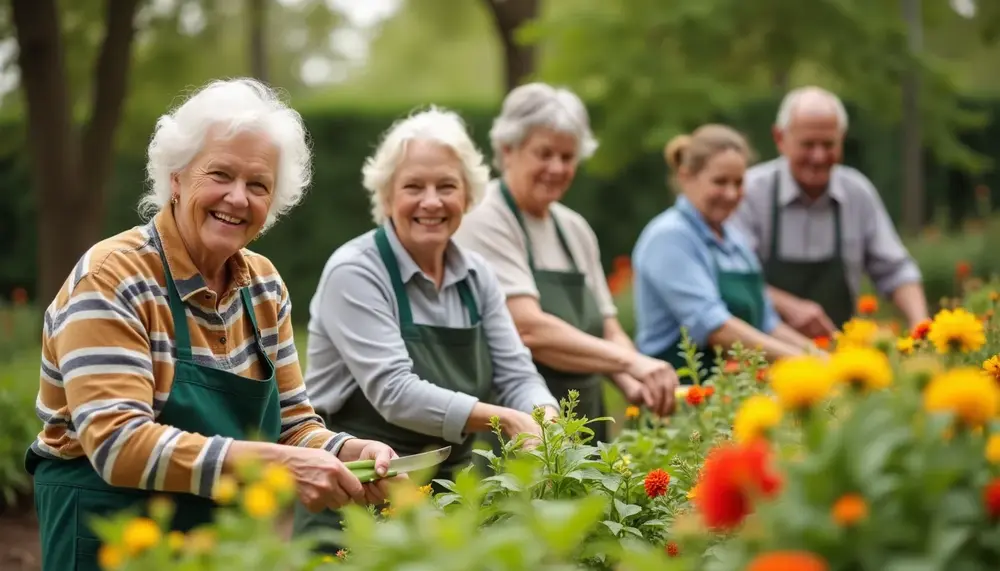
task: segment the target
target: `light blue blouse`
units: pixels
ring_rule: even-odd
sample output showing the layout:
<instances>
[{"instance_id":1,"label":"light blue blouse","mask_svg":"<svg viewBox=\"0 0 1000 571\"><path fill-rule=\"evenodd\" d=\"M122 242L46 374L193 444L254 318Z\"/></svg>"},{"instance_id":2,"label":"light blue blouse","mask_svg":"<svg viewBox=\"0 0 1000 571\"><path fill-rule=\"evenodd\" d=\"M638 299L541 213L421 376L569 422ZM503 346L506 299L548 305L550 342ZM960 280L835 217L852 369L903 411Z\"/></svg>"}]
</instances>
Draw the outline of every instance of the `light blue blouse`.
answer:
<instances>
[{"instance_id":1,"label":"light blue blouse","mask_svg":"<svg viewBox=\"0 0 1000 571\"><path fill-rule=\"evenodd\" d=\"M657 355L670 348L679 339L681 327L685 327L693 342L704 347L709 336L732 316L721 298L717 285L717 271L761 272L761 266L746 239L729 220L723 224L724 239L716 236L704 221L701 215L685 197L679 197L674 205L652 219L640 234L632 254L634 301L637 348L646 355ZM765 291L764 333L770 333L779 323L779 317Z\"/></svg>"}]
</instances>

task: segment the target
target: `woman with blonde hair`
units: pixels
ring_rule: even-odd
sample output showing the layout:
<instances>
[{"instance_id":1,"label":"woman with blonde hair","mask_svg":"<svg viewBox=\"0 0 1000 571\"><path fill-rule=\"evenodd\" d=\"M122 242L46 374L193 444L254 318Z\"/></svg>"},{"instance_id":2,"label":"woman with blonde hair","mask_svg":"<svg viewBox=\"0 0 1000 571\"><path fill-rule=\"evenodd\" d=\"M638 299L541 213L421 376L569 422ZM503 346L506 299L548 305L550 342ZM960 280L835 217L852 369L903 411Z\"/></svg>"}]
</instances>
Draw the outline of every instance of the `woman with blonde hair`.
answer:
<instances>
[{"instance_id":1,"label":"woman with blonde hair","mask_svg":"<svg viewBox=\"0 0 1000 571\"><path fill-rule=\"evenodd\" d=\"M743 236L729 220L743 198L743 178L752 156L752 151L743 136L727 126L710 124L701 127L689 135L680 135L671 140L664 150L665 160L674 174L675 186L680 193L674 205L651 220L640 235L633 252L636 339L639 350L680 367L686 364L680 346L682 328L707 359L715 357L710 348L717 346L727 349L738 342L747 347L760 347L769 359L800 354L812 347L809 340L781 322L765 292L765 283L760 265Z\"/></svg>"}]
</instances>

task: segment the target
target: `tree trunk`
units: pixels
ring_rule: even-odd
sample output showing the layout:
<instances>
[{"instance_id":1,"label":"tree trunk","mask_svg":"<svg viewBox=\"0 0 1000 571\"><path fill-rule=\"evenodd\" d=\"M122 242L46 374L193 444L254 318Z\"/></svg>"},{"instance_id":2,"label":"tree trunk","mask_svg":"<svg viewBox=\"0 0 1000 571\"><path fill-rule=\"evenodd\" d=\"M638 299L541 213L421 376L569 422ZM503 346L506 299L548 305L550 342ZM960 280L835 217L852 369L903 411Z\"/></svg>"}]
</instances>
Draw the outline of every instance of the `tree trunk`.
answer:
<instances>
[{"instance_id":1,"label":"tree trunk","mask_svg":"<svg viewBox=\"0 0 1000 571\"><path fill-rule=\"evenodd\" d=\"M89 121L79 133L72 117L69 88L64 66L63 44L56 0L12 0L12 13L19 46L18 62L28 118L28 141L33 179L38 191L38 236L39 298L44 305L53 298L83 253L100 238L103 224L105 190L112 168L114 135L120 118L127 86L127 76L134 32L133 19L139 0L108 0L106 6L106 34L95 69L93 103Z\"/></svg>"},{"instance_id":2,"label":"tree trunk","mask_svg":"<svg viewBox=\"0 0 1000 571\"><path fill-rule=\"evenodd\" d=\"M904 230L912 235L918 233L923 224L925 200L923 143L919 95L921 87L920 72L917 64L912 64L906 72L902 85L901 99L902 107L902 153L903 165L902 220ZM922 24L920 0L902 0L902 10L903 18L907 25L910 52L914 58L919 57L922 50Z\"/></svg>"},{"instance_id":3,"label":"tree trunk","mask_svg":"<svg viewBox=\"0 0 1000 571\"><path fill-rule=\"evenodd\" d=\"M535 47L530 45L520 45L515 38L515 34L518 28L538 15L539 0L484 0L494 18L497 31L504 49L505 69L505 84L507 92L516 87L532 75L535 69L536 51Z\"/></svg>"},{"instance_id":4,"label":"tree trunk","mask_svg":"<svg viewBox=\"0 0 1000 571\"><path fill-rule=\"evenodd\" d=\"M248 0L249 32L249 54L251 75L263 83L268 83L268 72L265 25L266 17L266 0Z\"/></svg>"}]
</instances>

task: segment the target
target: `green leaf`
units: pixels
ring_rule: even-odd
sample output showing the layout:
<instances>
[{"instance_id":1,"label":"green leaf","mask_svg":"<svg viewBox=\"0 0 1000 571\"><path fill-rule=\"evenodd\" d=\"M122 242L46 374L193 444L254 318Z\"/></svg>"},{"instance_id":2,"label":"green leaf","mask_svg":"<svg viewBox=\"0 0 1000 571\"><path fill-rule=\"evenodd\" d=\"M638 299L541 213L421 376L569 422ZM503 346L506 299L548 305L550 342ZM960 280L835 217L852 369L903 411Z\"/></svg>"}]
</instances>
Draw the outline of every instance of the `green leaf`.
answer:
<instances>
[{"instance_id":1,"label":"green leaf","mask_svg":"<svg viewBox=\"0 0 1000 571\"><path fill-rule=\"evenodd\" d=\"M627 504L616 498L614 501L615 509L623 519L636 514L642 511L642 507L634 504Z\"/></svg>"},{"instance_id":2,"label":"green leaf","mask_svg":"<svg viewBox=\"0 0 1000 571\"><path fill-rule=\"evenodd\" d=\"M622 524L612 521L608 520L604 520L602 523L609 529L614 536L619 537L621 533L624 526Z\"/></svg>"}]
</instances>

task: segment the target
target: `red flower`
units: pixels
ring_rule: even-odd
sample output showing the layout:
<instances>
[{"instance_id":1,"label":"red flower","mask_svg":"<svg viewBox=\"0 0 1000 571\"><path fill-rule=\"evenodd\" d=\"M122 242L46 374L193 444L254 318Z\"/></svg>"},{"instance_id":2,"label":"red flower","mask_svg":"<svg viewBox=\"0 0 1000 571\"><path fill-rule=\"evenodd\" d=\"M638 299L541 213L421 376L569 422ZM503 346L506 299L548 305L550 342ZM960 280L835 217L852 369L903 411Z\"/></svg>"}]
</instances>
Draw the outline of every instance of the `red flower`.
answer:
<instances>
[{"instance_id":1,"label":"red flower","mask_svg":"<svg viewBox=\"0 0 1000 571\"><path fill-rule=\"evenodd\" d=\"M688 404L695 407L702 403L704 399L704 390L701 386L695 385L688 390L686 396L686 400Z\"/></svg>"},{"instance_id":2,"label":"red flower","mask_svg":"<svg viewBox=\"0 0 1000 571\"><path fill-rule=\"evenodd\" d=\"M713 386L707 386L705 387L704 388L704 395L703 395L706 400L712 396L714 394L715 390Z\"/></svg>"},{"instance_id":3,"label":"red flower","mask_svg":"<svg viewBox=\"0 0 1000 571\"><path fill-rule=\"evenodd\" d=\"M666 554L670 557L677 557L679 554L679 547L675 541L669 541L665 547Z\"/></svg>"},{"instance_id":4,"label":"red flower","mask_svg":"<svg viewBox=\"0 0 1000 571\"><path fill-rule=\"evenodd\" d=\"M658 468L649 472L646 476L644 483L646 493L649 498L655 498L665 494L670 480L670 475L664 470Z\"/></svg>"},{"instance_id":5,"label":"red flower","mask_svg":"<svg viewBox=\"0 0 1000 571\"><path fill-rule=\"evenodd\" d=\"M758 555L747 567L745 571L827 571L829 568L825 560L812 553L803 551L776 551Z\"/></svg>"},{"instance_id":6,"label":"red flower","mask_svg":"<svg viewBox=\"0 0 1000 571\"><path fill-rule=\"evenodd\" d=\"M931 320L927 319L918 323L913 329L911 333L911 337L915 340L921 340L925 339L930 328L931 324Z\"/></svg>"},{"instance_id":7,"label":"red flower","mask_svg":"<svg viewBox=\"0 0 1000 571\"><path fill-rule=\"evenodd\" d=\"M767 378L767 373L768 371L766 367L761 367L763 368L758 369L756 375L756 380L761 383L766 382Z\"/></svg>"},{"instance_id":8,"label":"red flower","mask_svg":"<svg viewBox=\"0 0 1000 571\"><path fill-rule=\"evenodd\" d=\"M728 360L725 364L723 369L725 373L734 374L740 372L740 363L735 360Z\"/></svg>"},{"instance_id":9,"label":"red flower","mask_svg":"<svg viewBox=\"0 0 1000 571\"><path fill-rule=\"evenodd\" d=\"M771 471L769 464L770 451L765 440L756 440L744 445L725 444L713 449L705 460L697 494L694 500L706 524L710 527L725 530L737 527L753 509L753 500L758 497L772 498L778 491L781 483L778 475Z\"/></svg>"},{"instance_id":10,"label":"red flower","mask_svg":"<svg viewBox=\"0 0 1000 571\"><path fill-rule=\"evenodd\" d=\"M825 350L829 349L831 341L830 337L824 336L818 336L813 339L813 343L818 349Z\"/></svg>"},{"instance_id":11,"label":"red flower","mask_svg":"<svg viewBox=\"0 0 1000 571\"><path fill-rule=\"evenodd\" d=\"M995 478L986 486L983 492L983 499L987 513L992 519L996 519L1000 518L1000 478Z\"/></svg>"}]
</instances>

